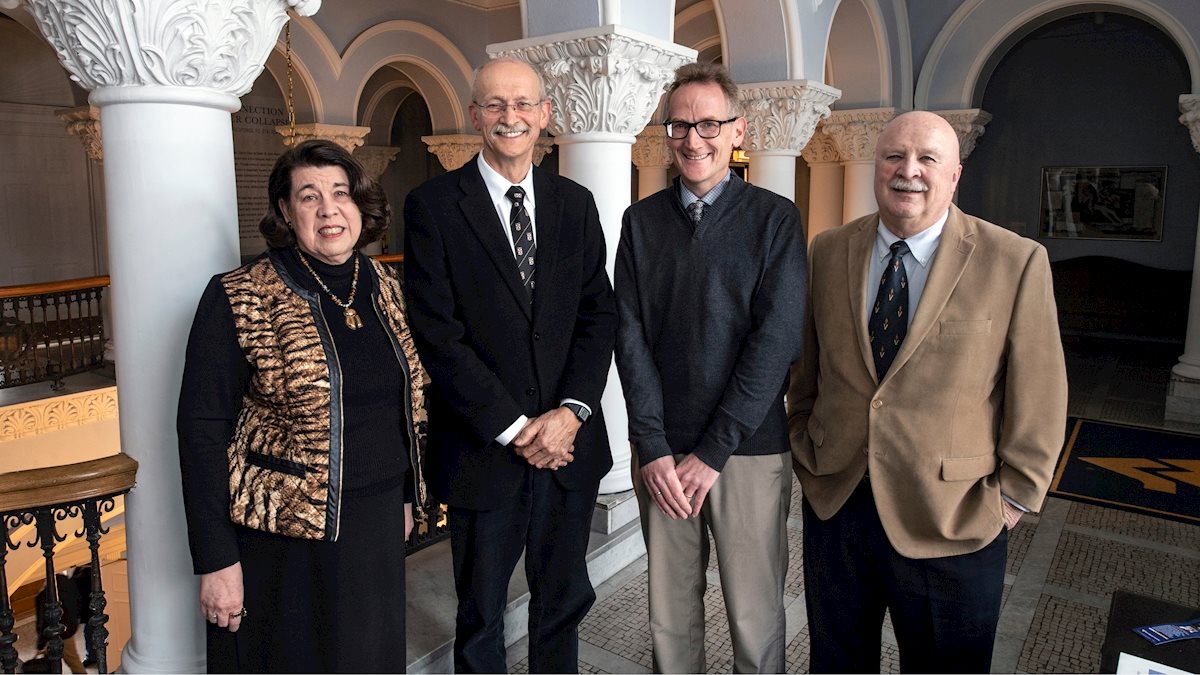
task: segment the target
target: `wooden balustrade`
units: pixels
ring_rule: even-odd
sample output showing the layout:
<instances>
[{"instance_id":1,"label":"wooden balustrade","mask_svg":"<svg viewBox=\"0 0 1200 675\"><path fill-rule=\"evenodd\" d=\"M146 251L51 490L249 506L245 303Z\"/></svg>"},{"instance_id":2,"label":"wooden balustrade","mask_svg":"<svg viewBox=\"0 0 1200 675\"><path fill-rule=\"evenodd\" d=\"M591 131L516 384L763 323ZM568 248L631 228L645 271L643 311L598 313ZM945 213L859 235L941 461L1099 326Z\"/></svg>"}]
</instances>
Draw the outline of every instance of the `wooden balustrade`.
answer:
<instances>
[{"instance_id":1,"label":"wooden balustrade","mask_svg":"<svg viewBox=\"0 0 1200 675\"><path fill-rule=\"evenodd\" d=\"M102 276L31 285L0 287L0 389L50 380L54 389L61 388L62 377L102 367L104 355L104 326L101 306L103 291L109 284L109 277Z\"/></svg>"},{"instance_id":2,"label":"wooden balustrade","mask_svg":"<svg viewBox=\"0 0 1200 675\"><path fill-rule=\"evenodd\" d=\"M4 565L8 552L23 546L40 547L45 561L45 600L38 609L46 645L46 656L53 672L62 672L63 642L63 610L55 578L54 551L56 544L66 540L67 535L58 532L58 522L81 517L83 527L73 535L86 538L91 555L91 593L86 600L90 614L85 631L91 653L96 654L98 672L107 673L107 627L106 601L102 584L99 551L100 537L109 531L101 523L102 515L115 509L115 498L128 492L134 484L138 462L125 455L119 454L81 463L0 474L0 521L3 525L4 538L0 543L0 671L13 674L17 664L16 635L12 632L15 624ZM13 542L13 533L28 525L34 525L32 539Z\"/></svg>"}]
</instances>

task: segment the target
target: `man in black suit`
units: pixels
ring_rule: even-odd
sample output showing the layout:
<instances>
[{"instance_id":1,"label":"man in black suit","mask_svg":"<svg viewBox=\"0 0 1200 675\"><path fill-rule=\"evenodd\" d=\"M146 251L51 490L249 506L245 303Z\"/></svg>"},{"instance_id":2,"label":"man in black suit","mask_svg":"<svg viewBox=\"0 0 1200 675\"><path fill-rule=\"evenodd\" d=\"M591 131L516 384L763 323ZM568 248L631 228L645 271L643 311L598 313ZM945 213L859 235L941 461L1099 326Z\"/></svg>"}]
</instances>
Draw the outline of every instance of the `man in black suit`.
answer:
<instances>
[{"instance_id":1,"label":"man in black suit","mask_svg":"<svg viewBox=\"0 0 1200 675\"><path fill-rule=\"evenodd\" d=\"M535 139L548 123L550 104L537 71L516 59L496 59L477 70L470 109L473 125L483 138L483 152L459 169L429 181L411 193L405 205L406 241L405 280L411 326L419 353L433 383L429 412L428 481L435 495L448 504L458 606L454 657L456 673L506 671L503 618L510 576L523 550L529 587L529 664L531 672L575 672L578 667L578 626L595 599L585 562L591 516L600 480L612 464L599 402L609 370L616 329L615 303L605 268L605 245L595 201L585 187L532 167Z\"/></svg>"}]
</instances>

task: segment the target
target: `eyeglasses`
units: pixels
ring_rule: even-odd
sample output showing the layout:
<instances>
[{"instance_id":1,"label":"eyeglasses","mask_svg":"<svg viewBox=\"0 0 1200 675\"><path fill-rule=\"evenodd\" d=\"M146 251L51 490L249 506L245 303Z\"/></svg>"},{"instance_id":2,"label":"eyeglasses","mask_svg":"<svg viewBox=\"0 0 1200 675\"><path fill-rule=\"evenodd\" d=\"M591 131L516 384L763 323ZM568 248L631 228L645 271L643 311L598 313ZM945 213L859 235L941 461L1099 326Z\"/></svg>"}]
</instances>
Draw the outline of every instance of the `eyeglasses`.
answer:
<instances>
[{"instance_id":1,"label":"eyeglasses","mask_svg":"<svg viewBox=\"0 0 1200 675\"><path fill-rule=\"evenodd\" d=\"M507 109L511 108L518 113L523 114L529 113L537 109L540 105L542 101L533 101L522 100L511 103L507 103L495 101L484 104L475 101L471 101L475 106L485 111L491 115L499 115L504 113Z\"/></svg>"},{"instance_id":2,"label":"eyeglasses","mask_svg":"<svg viewBox=\"0 0 1200 675\"><path fill-rule=\"evenodd\" d=\"M736 121L738 117L736 116L723 121L715 120L702 120L697 122L671 121L663 122L668 139L681 140L686 138L690 130L694 128L701 139L713 139L720 135L723 125Z\"/></svg>"}]
</instances>

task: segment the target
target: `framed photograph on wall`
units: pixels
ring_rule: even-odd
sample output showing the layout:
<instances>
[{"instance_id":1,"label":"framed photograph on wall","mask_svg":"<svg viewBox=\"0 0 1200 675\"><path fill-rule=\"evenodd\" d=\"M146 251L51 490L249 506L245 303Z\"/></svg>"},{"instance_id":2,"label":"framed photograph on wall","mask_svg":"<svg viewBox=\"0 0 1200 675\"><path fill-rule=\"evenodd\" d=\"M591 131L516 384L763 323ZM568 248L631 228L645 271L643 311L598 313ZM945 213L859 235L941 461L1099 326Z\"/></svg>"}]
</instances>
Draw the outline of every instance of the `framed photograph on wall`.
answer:
<instances>
[{"instance_id":1,"label":"framed photograph on wall","mask_svg":"<svg viewBox=\"0 0 1200 675\"><path fill-rule=\"evenodd\" d=\"M1163 211L1167 166L1099 167L1060 167L1042 168L1040 230L1043 236L1062 238L1162 241Z\"/></svg>"}]
</instances>

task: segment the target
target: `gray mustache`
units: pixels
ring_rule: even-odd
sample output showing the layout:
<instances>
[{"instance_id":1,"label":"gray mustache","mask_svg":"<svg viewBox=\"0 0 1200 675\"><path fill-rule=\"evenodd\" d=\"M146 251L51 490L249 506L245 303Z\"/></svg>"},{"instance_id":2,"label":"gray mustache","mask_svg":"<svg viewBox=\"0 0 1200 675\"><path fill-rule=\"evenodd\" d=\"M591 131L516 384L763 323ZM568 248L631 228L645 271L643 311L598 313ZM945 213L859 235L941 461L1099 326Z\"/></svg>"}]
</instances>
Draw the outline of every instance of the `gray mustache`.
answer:
<instances>
[{"instance_id":1,"label":"gray mustache","mask_svg":"<svg viewBox=\"0 0 1200 675\"><path fill-rule=\"evenodd\" d=\"M892 189L914 192L924 192L929 190L928 185L922 181L918 180L912 180L900 178L896 178L888 183L888 187Z\"/></svg>"}]
</instances>

